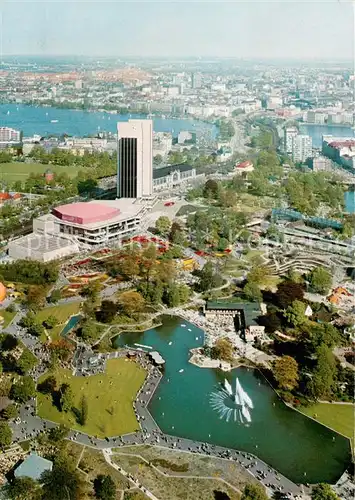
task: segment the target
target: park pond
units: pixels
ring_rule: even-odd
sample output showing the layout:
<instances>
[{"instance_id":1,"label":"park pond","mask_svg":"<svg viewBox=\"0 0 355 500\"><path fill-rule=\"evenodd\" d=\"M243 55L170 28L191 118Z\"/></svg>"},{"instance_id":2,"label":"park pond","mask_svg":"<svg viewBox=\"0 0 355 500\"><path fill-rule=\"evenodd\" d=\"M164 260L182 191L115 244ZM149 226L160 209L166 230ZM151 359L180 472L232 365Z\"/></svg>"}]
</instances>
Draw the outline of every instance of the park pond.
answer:
<instances>
[{"instance_id":1,"label":"park pond","mask_svg":"<svg viewBox=\"0 0 355 500\"><path fill-rule=\"evenodd\" d=\"M123 333L114 340L115 347L138 344L149 346L158 351L166 361L163 378L150 403L149 410L159 426L166 434L175 435L245 451L256 455L296 483L336 482L349 464L351 455L349 440L286 406L257 370L242 367L226 373L216 369L200 368L188 362L190 349L202 346L204 342L204 332L188 322L176 317L164 317L162 326L140 333Z\"/></svg>"}]
</instances>

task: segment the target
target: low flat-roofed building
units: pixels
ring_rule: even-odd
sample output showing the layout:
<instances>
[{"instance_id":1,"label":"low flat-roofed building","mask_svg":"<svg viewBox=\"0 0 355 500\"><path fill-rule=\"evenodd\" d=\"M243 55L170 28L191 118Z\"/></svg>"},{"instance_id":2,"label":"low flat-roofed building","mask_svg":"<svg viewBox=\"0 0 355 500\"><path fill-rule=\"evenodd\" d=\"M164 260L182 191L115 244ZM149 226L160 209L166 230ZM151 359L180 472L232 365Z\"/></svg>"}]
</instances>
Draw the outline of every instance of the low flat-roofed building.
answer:
<instances>
[{"instance_id":1,"label":"low flat-roofed building","mask_svg":"<svg viewBox=\"0 0 355 500\"><path fill-rule=\"evenodd\" d=\"M71 241L71 240L58 237L48 234L31 233L31 234L15 240L11 241L8 246L9 256L13 259L26 259L37 260L43 262L64 258L79 252L79 246L75 240Z\"/></svg>"},{"instance_id":2,"label":"low flat-roofed building","mask_svg":"<svg viewBox=\"0 0 355 500\"><path fill-rule=\"evenodd\" d=\"M29 477L34 480L39 480L43 472L52 470L53 464L52 462L40 456L35 453L31 453L30 455L26 457L24 461L15 469L14 474L15 478L24 477Z\"/></svg>"},{"instance_id":3,"label":"low flat-roofed building","mask_svg":"<svg viewBox=\"0 0 355 500\"><path fill-rule=\"evenodd\" d=\"M106 245L114 240L119 240L139 229L146 215L155 203L155 198L138 200L125 198L113 200L97 200L90 202L81 202L58 206L49 214L41 216L33 221L33 234L20 238L9 243L9 256L14 259L22 259L26 258L45 262L52 260L60 259L72 254L77 253L82 249L88 249L98 245Z\"/></svg>"}]
</instances>

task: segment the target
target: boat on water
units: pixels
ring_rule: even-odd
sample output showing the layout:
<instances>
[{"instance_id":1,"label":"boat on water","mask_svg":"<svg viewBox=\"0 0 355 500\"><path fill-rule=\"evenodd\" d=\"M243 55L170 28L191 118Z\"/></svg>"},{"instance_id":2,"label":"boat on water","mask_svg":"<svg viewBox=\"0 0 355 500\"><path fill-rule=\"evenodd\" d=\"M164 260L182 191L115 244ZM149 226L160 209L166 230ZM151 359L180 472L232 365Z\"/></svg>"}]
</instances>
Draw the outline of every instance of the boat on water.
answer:
<instances>
[{"instance_id":1,"label":"boat on water","mask_svg":"<svg viewBox=\"0 0 355 500\"><path fill-rule=\"evenodd\" d=\"M10 111L8 109L7 114L8 115L10 115Z\"/></svg>"},{"instance_id":2,"label":"boat on water","mask_svg":"<svg viewBox=\"0 0 355 500\"><path fill-rule=\"evenodd\" d=\"M54 123L58 123L58 120L52 120L49 122Z\"/></svg>"}]
</instances>

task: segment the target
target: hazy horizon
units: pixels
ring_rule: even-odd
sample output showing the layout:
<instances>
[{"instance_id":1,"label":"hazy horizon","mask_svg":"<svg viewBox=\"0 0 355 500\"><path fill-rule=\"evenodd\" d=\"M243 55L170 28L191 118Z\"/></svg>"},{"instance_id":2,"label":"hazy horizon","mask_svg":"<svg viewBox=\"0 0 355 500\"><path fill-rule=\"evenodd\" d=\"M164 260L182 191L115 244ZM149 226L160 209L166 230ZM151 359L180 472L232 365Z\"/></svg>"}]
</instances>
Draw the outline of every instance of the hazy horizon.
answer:
<instances>
[{"instance_id":1,"label":"hazy horizon","mask_svg":"<svg viewBox=\"0 0 355 500\"><path fill-rule=\"evenodd\" d=\"M92 2L80 1L68 2L23 0L15 3L4 3L0 4L1 36L1 56L65 57L166 58L227 58L259 60L294 60L303 61L319 60L354 61L354 19L352 2L333 0L319 2L315 0L296 2L285 0L281 2L254 1L246 2L195 2L175 1L167 3L146 1L134 2Z\"/></svg>"}]
</instances>

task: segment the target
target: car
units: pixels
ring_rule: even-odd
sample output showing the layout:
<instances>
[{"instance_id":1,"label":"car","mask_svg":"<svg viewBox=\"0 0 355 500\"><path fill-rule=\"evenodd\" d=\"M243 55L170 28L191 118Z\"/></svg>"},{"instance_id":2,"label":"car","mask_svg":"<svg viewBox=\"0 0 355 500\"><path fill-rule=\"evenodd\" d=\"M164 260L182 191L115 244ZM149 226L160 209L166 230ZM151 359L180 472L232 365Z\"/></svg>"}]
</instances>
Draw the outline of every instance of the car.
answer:
<instances>
[{"instance_id":1,"label":"car","mask_svg":"<svg viewBox=\"0 0 355 500\"><path fill-rule=\"evenodd\" d=\"M175 205L175 202L171 201L167 201L169 202L164 203L164 206L168 207L171 206Z\"/></svg>"}]
</instances>

